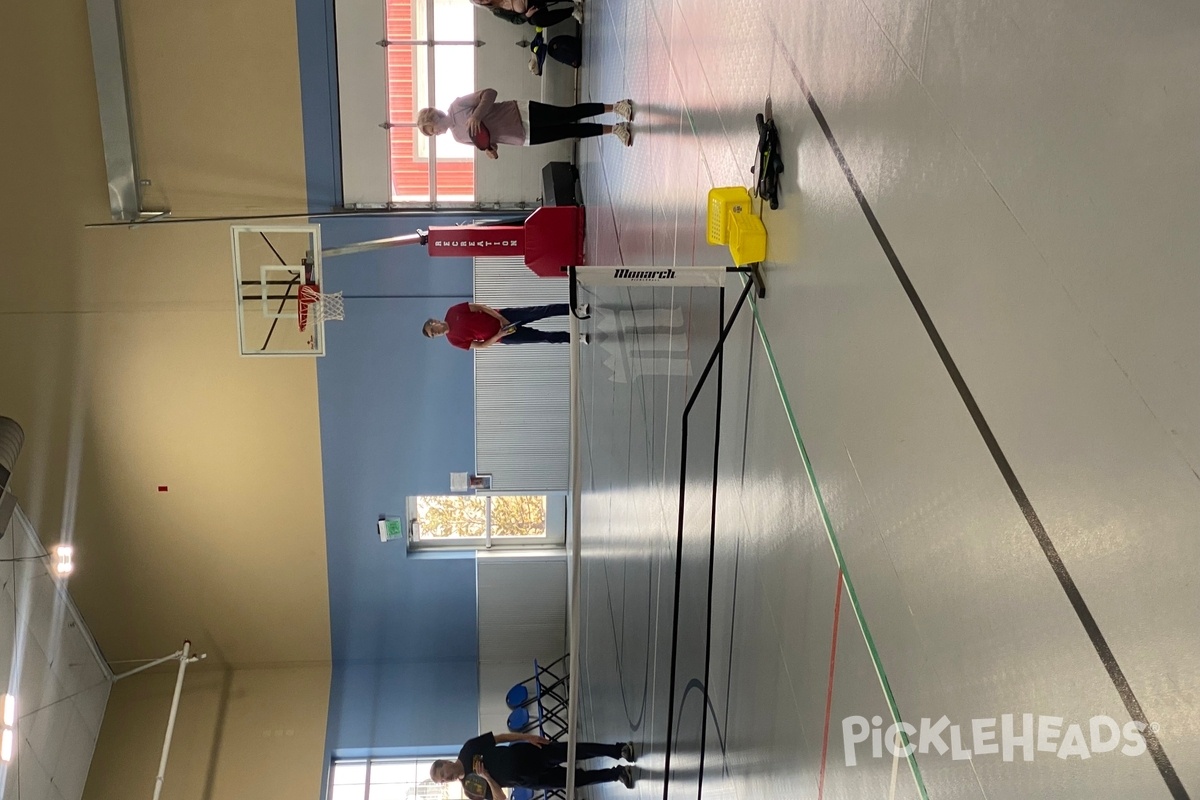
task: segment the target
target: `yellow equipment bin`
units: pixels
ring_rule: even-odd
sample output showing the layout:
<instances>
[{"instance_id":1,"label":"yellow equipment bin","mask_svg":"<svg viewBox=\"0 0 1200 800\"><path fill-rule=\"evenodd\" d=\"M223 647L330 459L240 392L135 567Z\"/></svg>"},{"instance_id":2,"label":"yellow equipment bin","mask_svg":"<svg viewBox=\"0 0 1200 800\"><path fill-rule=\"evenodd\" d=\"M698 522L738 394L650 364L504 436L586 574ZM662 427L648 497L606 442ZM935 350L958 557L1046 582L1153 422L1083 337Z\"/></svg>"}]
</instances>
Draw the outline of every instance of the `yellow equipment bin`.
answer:
<instances>
[{"instance_id":1,"label":"yellow equipment bin","mask_svg":"<svg viewBox=\"0 0 1200 800\"><path fill-rule=\"evenodd\" d=\"M752 212L750 192L744 187L721 187L710 189L708 196L708 217L707 240L711 245L728 245L735 265L740 266L764 261L766 254L766 231L761 219Z\"/></svg>"}]
</instances>

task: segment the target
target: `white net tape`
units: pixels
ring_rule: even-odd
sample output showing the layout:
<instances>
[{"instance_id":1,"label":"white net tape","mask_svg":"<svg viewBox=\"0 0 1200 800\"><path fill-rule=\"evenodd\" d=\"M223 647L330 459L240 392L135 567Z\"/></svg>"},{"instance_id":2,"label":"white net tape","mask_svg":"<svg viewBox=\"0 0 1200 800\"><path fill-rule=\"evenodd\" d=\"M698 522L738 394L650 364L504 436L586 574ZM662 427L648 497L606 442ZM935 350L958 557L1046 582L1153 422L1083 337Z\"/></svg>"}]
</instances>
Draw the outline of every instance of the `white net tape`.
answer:
<instances>
[{"instance_id":1,"label":"white net tape","mask_svg":"<svg viewBox=\"0 0 1200 800\"><path fill-rule=\"evenodd\" d=\"M321 322L332 320L344 320L344 304L342 291L330 294L318 293L318 300L310 305L310 316L314 321Z\"/></svg>"}]
</instances>

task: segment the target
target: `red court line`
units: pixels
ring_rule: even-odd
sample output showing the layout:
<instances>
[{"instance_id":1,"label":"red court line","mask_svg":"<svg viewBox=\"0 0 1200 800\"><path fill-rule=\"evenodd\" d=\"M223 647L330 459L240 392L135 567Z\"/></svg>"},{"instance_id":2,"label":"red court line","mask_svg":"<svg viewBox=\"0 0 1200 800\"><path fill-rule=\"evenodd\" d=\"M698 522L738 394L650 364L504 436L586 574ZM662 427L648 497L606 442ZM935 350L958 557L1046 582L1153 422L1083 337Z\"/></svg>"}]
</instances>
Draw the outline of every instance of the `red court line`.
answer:
<instances>
[{"instance_id":1,"label":"red court line","mask_svg":"<svg viewBox=\"0 0 1200 800\"><path fill-rule=\"evenodd\" d=\"M825 778L833 690L835 671L841 598L843 585L843 573L839 568L837 582L837 592L835 600L829 673L823 733L822 747L817 800L823 800L823 791Z\"/></svg>"}]
</instances>

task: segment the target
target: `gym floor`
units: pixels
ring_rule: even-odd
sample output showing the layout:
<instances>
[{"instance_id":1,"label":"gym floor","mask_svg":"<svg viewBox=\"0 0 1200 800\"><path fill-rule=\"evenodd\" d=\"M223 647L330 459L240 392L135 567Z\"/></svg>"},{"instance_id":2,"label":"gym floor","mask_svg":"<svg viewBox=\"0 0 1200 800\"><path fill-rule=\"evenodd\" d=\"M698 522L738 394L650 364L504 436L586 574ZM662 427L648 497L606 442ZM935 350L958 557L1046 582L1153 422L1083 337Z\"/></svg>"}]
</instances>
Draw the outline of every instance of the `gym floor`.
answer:
<instances>
[{"instance_id":1,"label":"gym floor","mask_svg":"<svg viewBox=\"0 0 1200 800\"><path fill-rule=\"evenodd\" d=\"M1193 4L1022 2L716 2L712 0L588 0L582 99L638 101L632 150L607 137L580 147L591 264L722 264L729 254L705 244L705 197L710 186L751 185L756 114L770 96L786 162L780 210L762 213L770 236L766 298L736 317L721 364L700 388L688 420L682 551L677 550L683 410L741 290L610 289L594 294L582 364L583 600L581 715L585 737L639 743L638 796L792 798L1183 798L1200 792L1200 537L1200 283L1194 265L1200 249L1200 89L1195 81L1200 12ZM871 739L855 745L843 732L858 717L873 730L945 717L962 732L959 752L872 753ZM1052 725L1048 747L991 753L973 723L1002 743L1001 718ZM1130 756L1092 736L1092 719L1146 723L1146 752ZM1085 759L1067 729L1082 731Z\"/></svg>"}]
</instances>

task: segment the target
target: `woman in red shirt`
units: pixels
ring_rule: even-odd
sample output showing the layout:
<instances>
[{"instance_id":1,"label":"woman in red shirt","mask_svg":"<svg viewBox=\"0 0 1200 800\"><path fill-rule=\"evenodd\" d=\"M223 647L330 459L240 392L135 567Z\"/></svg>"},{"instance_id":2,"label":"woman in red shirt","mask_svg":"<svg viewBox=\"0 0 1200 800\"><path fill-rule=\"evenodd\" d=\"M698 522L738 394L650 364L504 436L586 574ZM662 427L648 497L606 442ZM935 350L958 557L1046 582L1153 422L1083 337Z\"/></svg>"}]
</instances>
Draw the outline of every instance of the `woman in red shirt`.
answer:
<instances>
[{"instance_id":1,"label":"woman in red shirt","mask_svg":"<svg viewBox=\"0 0 1200 800\"><path fill-rule=\"evenodd\" d=\"M567 303L501 309L497 310L483 304L461 303L451 307L447 312L445 320L428 319L421 330L428 339L444 335L453 346L466 350L483 349L498 343L509 344L538 343L569 343L570 337L567 331L545 331L527 326L531 323L551 317L568 315L570 308ZM580 340L586 343L586 336L582 336Z\"/></svg>"}]
</instances>

